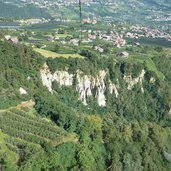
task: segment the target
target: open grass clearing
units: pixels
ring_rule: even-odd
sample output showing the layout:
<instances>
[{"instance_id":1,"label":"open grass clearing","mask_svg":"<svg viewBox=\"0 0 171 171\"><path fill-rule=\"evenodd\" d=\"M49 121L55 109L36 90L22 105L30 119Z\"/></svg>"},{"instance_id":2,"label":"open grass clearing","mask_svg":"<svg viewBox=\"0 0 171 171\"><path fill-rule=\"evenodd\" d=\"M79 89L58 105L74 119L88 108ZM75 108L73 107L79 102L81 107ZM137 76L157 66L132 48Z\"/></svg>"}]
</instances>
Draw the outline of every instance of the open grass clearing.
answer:
<instances>
[{"instance_id":1,"label":"open grass clearing","mask_svg":"<svg viewBox=\"0 0 171 171\"><path fill-rule=\"evenodd\" d=\"M57 34L56 36L60 38L72 37L72 35L68 34Z\"/></svg>"},{"instance_id":2,"label":"open grass clearing","mask_svg":"<svg viewBox=\"0 0 171 171\"><path fill-rule=\"evenodd\" d=\"M158 70L156 66L152 60L152 58L151 60L150 58L146 60L146 65L149 70L155 72L158 77L160 78L158 79L164 80L165 78L164 74Z\"/></svg>"},{"instance_id":3,"label":"open grass clearing","mask_svg":"<svg viewBox=\"0 0 171 171\"><path fill-rule=\"evenodd\" d=\"M145 65L148 69L150 71L154 72L160 80L164 80L165 79L165 75L160 71L158 70L155 64L151 58L146 56L147 55L145 55L141 54L143 55L132 55L128 58L119 57L115 57L116 60L121 61L126 61L134 63L140 62L138 63L144 63Z\"/></svg>"},{"instance_id":4,"label":"open grass clearing","mask_svg":"<svg viewBox=\"0 0 171 171\"><path fill-rule=\"evenodd\" d=\"M61 57L66 58L84 58L84 57L78 54L61 54L46 50L37 48L34 48L34 52L35 51L39 53L43 56L47 58L57 58Z\"/></svg>"},{"instance_id":5,"label":"open grass clearing","mask_svg":"<svg viewBox=\"0 0 171 171\"><path fill-rule=\"evenodd\" d=\"M165 75L160 71L158 70L155 64L152 59L148 57L149 58L143 58L145 59L141 58L135 58L133 59L139 62L144 63L145 63L145 64L148 69L149 70L155 73L159 79L164 80L165 79Z\"/></svg>"}]
</instances>

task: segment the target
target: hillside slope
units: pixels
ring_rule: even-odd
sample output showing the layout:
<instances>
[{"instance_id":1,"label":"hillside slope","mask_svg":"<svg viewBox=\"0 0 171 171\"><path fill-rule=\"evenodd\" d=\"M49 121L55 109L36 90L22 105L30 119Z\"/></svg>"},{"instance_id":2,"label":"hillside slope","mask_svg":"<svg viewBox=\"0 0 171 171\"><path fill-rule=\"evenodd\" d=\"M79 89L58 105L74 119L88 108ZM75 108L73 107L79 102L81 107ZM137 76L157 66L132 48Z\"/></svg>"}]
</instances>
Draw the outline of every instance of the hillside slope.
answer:
<instances>
[{"instance_id":1,"label":"hillside slope","mask_svg":"<svg viewBox=\"0 0 171 171\"><path fill-rule=\"evenodd\" d=\"M171 152L171 117L170 113L171 109L171 70L167 69L171 66L171 57L166 55L166 50L156 53L158 55L150 57L151 63L142 62L142 60L121 59L115 56L107 58L101 56L90 50L85 53L85 58L44 58L30 47L22 45L19 46L3 40L0 43L0 109L0 169L9 171L14 170L28 171L37 170L55 170L68 171L72 170L95 171L114 170L119 171L124 170L128 171L137 170L141 171L146 170L167 171L171 170L170 156Z\"/></svg>"},{"instance_id":2,"label":"hillside slope","mask_svg":"<svg viewBox=\"0 0 171 171\"><path fill-rule=\"evenodd\" d=\"M47 11L45 10L47 9L44 9L38 8L33 5L17 6L17 4L9 4L1 2L0 3L0 17L3 18L1 17L8 18L21 18L19 19L28 18L51 18L50 13L49 15Z\"/></svg>"}]
</instances>

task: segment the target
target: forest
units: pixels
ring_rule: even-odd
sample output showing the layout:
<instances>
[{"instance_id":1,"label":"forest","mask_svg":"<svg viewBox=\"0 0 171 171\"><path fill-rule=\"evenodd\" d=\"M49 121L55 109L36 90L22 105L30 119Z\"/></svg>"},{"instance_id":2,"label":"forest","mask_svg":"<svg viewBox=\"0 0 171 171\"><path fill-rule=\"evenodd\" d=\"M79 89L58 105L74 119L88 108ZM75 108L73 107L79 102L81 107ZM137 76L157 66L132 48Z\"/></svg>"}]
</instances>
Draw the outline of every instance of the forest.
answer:
<instances>
[{"instance_id":1,"label":"forest","mask_svg":"<svg viewBox=\"0 0 171 171\"><path fill-rule=\"evenodd\" d=\"M167 56L164 51L157 52L157 56L152 57L151 59L159 71L164 74L164 79L158 76L156 72L152 71L145 62L134 61L130 60L117 60L113 57L103 58L94 52L87 50L83 50L79 53L86 58L77 58L45 58L33 51L32 47L21 45L17 45L5 40L0 42L0 170L5 171L40 171L44 170L49 171L107 171L167 171L171 170L171 117L170 113L171 105L171 70L169 69L171 65L171 56ZM67 71L75 75L78 69L85 75L90 75L95 76L100 70L104 70L108 73L105 79L105 85L106 107L99 106L96 100L93 96L88 97L86 107L79 99L79 94L76 90L76 85L79 80L74 80L71 87L62 86L56 81L52 82L53 93L50 93L42 83L40 71L45 61L53 74L56 71ZM145 76L141 84L136 84L130 92L127 88L127 83L123 81L124 75L131 75L135 79L144 68ZM120 86L118 99L109 93L109 80L116 82L118 81ZM23 95L19 92L20 87L24 88L28 93ZM142 84L144 89L143 94L141 88ZM157 50L155 47L149 47Z\"/></svg>"}]
</instances>

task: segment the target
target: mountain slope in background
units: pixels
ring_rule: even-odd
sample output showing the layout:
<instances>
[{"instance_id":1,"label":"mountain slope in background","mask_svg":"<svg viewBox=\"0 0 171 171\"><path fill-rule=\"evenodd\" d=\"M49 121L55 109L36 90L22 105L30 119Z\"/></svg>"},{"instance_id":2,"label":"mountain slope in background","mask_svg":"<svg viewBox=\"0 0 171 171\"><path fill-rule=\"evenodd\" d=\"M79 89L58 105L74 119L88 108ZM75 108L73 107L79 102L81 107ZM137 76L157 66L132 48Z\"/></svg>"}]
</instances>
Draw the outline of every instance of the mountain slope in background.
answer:
<instances>
[{"instance_id":1,"label":"mountain slope in background","mask_svg":"<svg viewBox=\"0 0 171 171\"><path fill-rule=\"evenodd\" d=\"M127 20L144 23L153 22L157 20L164 21L170 17L171 13L170 14L171 8L171 1L165 0L164 1L158 0L142 0L138 1L132 0L107 0L109 1L88 0L86 1L82 0L82 6L83 18L87 17L91 17L95 16L99 19L103 19L107 17L111 19L120 20ZM29 0L23 1L7 0L9 1L2 0L0 16L5 17L9 17L13 16L26 18L31 17L49 17L48 14L56 18L60 18L79 19L79 7L77 2L73 1L64 1L66 0L61 1L57 0L58 1L47 0L46 2L39 0L35 0L34 2ZM18 10L19 14L15 13L14 15L13 11L15 8ZM20 15L23 9L25 11L25 15ZM26 5L31 4L30 6ZM29 10L30 7L32 10Z\"/></svg>"},{"instance_id":2,"label":"mountain slope in background","mask_svg":"<svg viewBox=\"0 0 171 171\"><path fill-rule=\"evenodd\" d=\"M0 17L9 18L22 18L20 19L25 18L50 18L51 16L47 11L46 13L46 9L41 8L37 7L34 5L30 4L23 6L18 6L14 4L9 4L0 2Z\"/></svg>"}]
</instances>

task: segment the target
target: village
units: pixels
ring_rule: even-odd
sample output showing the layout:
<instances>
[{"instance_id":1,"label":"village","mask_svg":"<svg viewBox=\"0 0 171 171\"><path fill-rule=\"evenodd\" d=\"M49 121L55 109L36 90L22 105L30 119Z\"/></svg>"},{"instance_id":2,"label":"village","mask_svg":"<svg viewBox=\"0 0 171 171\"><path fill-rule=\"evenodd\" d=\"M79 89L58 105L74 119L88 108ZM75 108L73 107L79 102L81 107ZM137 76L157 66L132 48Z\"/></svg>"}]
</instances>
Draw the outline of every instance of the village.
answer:
<instances>
[{"instance_id":1,"label":"village","mask_svg":"<svg viewBox=\"0 0 171 171\"><path fill-rule=\"evenodd\" d=\"M113 49L118 49L119 53L121 57L128 58L130 52L126 50L131 47L141 46L140 40L143 38L147 40L150 39L156 40L158 39L162 39L169 42L171 41L171 31L167 30L158 29L137 24L131 25L126 22L112 22L104 23L100 22L95 18L84 18L82 21L81 26L75 23L75 29L70 27L62 28L55 26L58 26L57 22L62 22L63 24L70 25L70 21L56 21L56 25L53 20L54 28L50 30L42 31L38 29L30 30L31 26L37 26L39 25L47 27L52 21L49 19L27 19L17 20L18 23L20 23L21 28L17 29L12 28L5 32L3 39L10 41L16 44L24 44L28 46L37 47L41 49L50 49L46 47L54 46L56 43L60 46L75 46L74 50L81 45L92 48L97 52L101 54L108 54L112 53Z\"/></svg>"},{"instance_id":2,"label":"village","mask_svg":"<svg viewBox=\"0 0 171 171\"><path fill-rule=\"evenodd\" d=\"M50 1L36 0L32 1L34 0L20 0L20 2L22 2L24 4L34 4L42 8L48 8L55 5L60 6L71 6L79 3L78 2L77 0L72 0L68 1L60 0L52 1L54 0ZM94 5L99 3L98 1L88 0L82 0L82 4L84 4L88 6L92 5L93 3ZM106 5L114 5L114 2L102 2Z\"/></svg>"}]
</instances>

